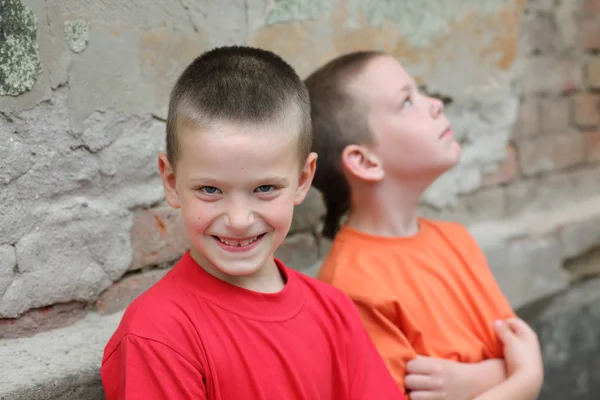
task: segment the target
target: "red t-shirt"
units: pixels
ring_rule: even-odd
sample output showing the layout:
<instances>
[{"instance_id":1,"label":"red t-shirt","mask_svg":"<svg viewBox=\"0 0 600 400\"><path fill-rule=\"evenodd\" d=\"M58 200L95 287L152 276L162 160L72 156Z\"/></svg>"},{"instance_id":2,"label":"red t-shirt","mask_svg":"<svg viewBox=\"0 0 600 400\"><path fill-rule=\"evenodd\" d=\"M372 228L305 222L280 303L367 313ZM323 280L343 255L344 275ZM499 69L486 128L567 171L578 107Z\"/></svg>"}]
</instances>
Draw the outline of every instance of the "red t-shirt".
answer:
<instances>
[{"instance_id":1,"label":"red t-shirt","mask_svg":"<svg viewBox=\"0 0 600 400\"><path fill-rule=\"evenodd\" d=\"M268 399L285 400L404 399L363 327L357 310L351 301L337 289L287 268L277 261L278 266L287 279L283 291L271 294L253 292L223 282L207 273L197 265L188 252L165 277L130 305L115 333L106 346L101 369L101 375L107 399L166 399L257 400Z\"/></svg>"}]
</instances>

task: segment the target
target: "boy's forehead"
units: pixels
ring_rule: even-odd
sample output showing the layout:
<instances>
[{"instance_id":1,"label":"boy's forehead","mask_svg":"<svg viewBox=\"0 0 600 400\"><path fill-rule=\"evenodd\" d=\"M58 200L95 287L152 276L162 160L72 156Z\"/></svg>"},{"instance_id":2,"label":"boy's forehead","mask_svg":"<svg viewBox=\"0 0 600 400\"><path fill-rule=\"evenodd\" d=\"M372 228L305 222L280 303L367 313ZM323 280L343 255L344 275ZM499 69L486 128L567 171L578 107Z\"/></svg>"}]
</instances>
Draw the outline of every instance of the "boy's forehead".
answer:
<instances>
[{"instance_id":1,"label":"boy's forehead","mask_svg":"<svg viewBox=\"0 0 600 400\"><path fill-rule=\"evenodd\" d=\"M356 80L355 84L357 89L364 94L373 93L371 94L397 92L408 87L414 86L414 80L398 60L389 56L384 57L378 57L370 61L369 63Z\"/></svg>"},{"instance_id":2,"label":"boy's forehead","mask_svg":"<svg viewBox=\"0 0 600 400\"><path fill-rule=\"evenodd\" d=\"M296 156L298 147L297 132L281 123L265 124L248 124L232 122L218 122L207 126L199 127L189 126L179 131L181 148L181 158L190 161L202 162L198 157L206 159L231 159L235 160L237 156L240 163L249 158L261 158L266 159L279 156L289 157Z\"/></svg>"}]
</instances>

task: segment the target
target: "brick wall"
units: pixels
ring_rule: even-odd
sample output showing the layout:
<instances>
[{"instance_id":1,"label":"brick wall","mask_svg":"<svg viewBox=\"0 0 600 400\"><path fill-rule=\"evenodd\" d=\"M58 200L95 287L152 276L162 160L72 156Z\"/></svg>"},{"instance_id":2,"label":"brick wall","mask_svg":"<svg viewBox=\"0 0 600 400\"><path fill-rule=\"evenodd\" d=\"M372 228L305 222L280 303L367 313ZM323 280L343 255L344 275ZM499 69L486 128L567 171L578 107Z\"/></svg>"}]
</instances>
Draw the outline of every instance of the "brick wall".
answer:
<instances>
[{"instance_id":1,"label":"brick wall","mask_svg":"<svg viewBox=\"0 0 600 400\"><path fill-rule=\"evenodd\" d=\"M528 0L521 26L519 50L522 61L522 71L518 86L520 93L520 106L518 118L504 160L497 170L487 172L479 189L462 197L455 208L434 211L425 209L427 215L468 222L511 217L542 209L560 208L569 202L600 193L600 0Z\"/></svg>"}]
</instances>

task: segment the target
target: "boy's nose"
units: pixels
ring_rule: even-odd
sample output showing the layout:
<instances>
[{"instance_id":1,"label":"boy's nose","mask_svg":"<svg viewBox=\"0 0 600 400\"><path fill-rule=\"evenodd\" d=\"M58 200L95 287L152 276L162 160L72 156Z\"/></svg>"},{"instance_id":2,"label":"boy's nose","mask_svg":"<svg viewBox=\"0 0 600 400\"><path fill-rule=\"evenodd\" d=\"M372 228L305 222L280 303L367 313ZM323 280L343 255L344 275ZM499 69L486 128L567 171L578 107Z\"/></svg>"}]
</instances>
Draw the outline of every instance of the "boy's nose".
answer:
<instances>
[{"instance_id":1,"label":"boy's nose","mask_svg":"<svg viewBox=\"0 0 600 400\"><path fill-rule=\"evenodd\" d=\"M253 221L254 217L252 212L247 205L243 204L231 204L228 208L226 215L226 223L229 229L231 229L233 233L242 234L246 232L251 225Z\"/></svg>"},{"instance_id":2,"label":"boy's nose","mask_svg":"<svg viewBox=\"0 0 600 400\"><path fill-rule=\"evenodd\" d=\"M444 103L440 100L436 98L429 98L429 102L431 114L435 118L439 117L443 112L444 108Z\"/></svg>"}]
</instances>

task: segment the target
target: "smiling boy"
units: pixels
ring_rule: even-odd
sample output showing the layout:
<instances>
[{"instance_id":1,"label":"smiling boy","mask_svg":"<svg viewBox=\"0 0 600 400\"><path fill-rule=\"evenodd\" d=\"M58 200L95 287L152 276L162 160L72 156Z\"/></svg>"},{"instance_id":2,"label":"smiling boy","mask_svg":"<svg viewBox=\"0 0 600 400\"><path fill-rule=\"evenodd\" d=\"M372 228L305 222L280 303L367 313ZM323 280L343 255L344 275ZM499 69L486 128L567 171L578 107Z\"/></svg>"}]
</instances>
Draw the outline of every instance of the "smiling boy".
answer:
<instances>
[{"instance_id":1,"label":"smiling boy","mask_svg":"<svg viewBox=\"0 0 600 400\"><path fill-rule=\"evenodd\" d=\"M292 68L276 55L264 50L235 46L218 48L205 53L190 64L177 81L171 95L167 125L167 153L159 155L159 169L168 202L172 207L179 208L191 247L167 275L129 306L117 330L106 346L101 372L107 399L212 399L216 400L271 399L341 400L346 399L404 399L363 327L357 310L349 299L336 289L289 269L274 257L275 250L283 242L290 228L294 207L302 202L310 187L315 170L316 154L311 152L311 125L308 91Z\"/></svg>"}]
</instances>

